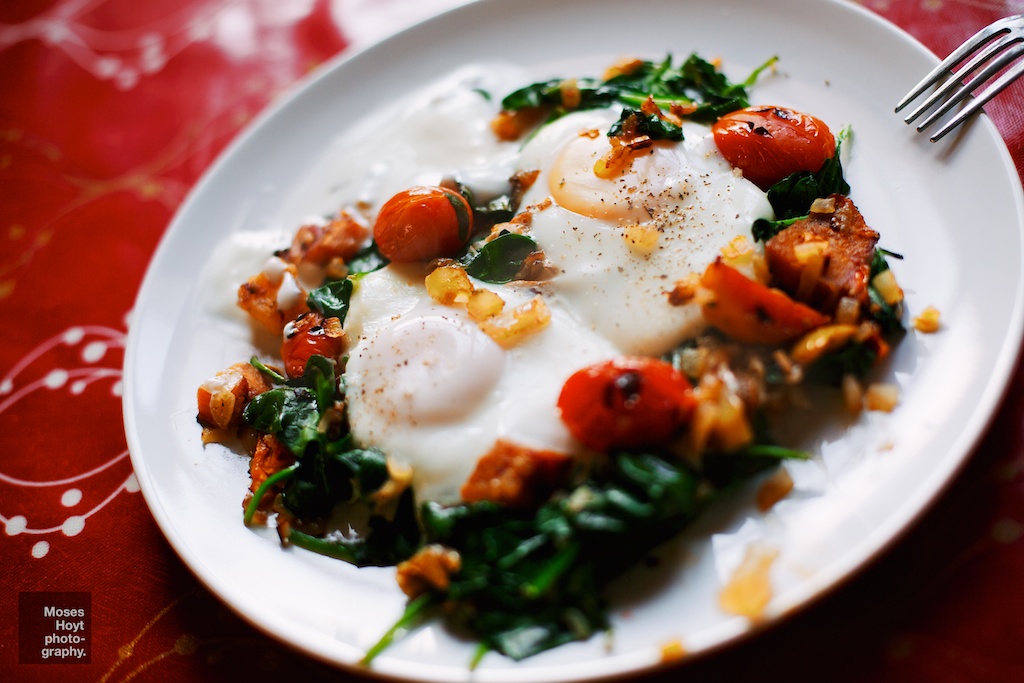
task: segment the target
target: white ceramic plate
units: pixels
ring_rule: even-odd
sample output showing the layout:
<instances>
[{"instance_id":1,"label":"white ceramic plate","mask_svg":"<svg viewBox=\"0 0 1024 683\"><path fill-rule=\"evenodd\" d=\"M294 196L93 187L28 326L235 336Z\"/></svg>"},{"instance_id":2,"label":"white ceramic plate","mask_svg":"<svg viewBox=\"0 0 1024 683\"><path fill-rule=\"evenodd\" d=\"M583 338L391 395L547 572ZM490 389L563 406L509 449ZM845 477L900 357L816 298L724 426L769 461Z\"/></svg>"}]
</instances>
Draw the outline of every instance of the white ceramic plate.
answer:
<instances>
[{"instance_id":1,"label":"white ceramic plate","mask_svg":"<svg viewBox=\"0 0 1024 683\"><path fill-rule=\"evenodd\" d=\"M557 649L516 664L491 654L471 676L474 681L577 680L642 670L659 664L661 645L677 640L690 653L720 646L752 630L748 621L721 612L716 597L751 542L780 551L771 573L773 596L766 622L816 598L870 560L916 518L964 462L1002 396L1022 335L1022 200L1018 177L996 130L983 118L946 143L933 145L899 121L891 107L936 59L907 35L854 4L823 0L718 0L712 4L651 0L624 4L615 0L496 0L476 3L439 17L328 67L255 123L216 163L177 215L151 265L135 308L125 368L125 421L133 463L146 500L169 542L206 585L254 625L316 657L342 665L354 663L400 613L405 603L389 569L363 569L279 545L272 532L252 532L241 523L240 502L247 483L244 459L215 448L203 450L195 417L195 388L215 371L248 356L199 310L204 294L197 282L209 256L231 233L280 225L294 229L305 215L332 209L304 204L296 198L328 196L332 178L308 174L343 132L373 109L466 63L503 59L549 73L551 63L586 67L591 76L622 54L721 56L737 77L776 53L780 71L754 88L752 101L786 105L811 112L838 128L849 123L854 132L846 168L857 204L889 248L908 257L893 264L912 314L932 304L942 312L943 328L937 335L908 334L884 373L901 387L901 403L892 415L867 414L849 428L817 432L820 460L790 467L797 489L766 516L757 514L740 494L667 549L659 568L629 575L613 590L615 635ZM375 661L375 671L397 677L436 681L466 681L473 644L456 638L435 623L411 634ZM267 575L288 590L267 592Z\"/></svg>"}]
</instances>

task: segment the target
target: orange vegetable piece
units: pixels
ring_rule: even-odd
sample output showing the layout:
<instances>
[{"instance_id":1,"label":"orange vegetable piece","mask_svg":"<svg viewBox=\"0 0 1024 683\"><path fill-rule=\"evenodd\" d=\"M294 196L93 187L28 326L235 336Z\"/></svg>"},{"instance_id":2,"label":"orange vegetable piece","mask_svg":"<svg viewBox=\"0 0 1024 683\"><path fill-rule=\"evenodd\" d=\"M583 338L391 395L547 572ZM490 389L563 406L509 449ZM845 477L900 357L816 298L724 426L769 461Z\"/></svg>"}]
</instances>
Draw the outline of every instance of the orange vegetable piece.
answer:
<instances>
[{"instance_id":1,"label":"orange vegetable piece","mask_svg":"<svg viewBox=\"0 0 1024 683\"><path fill-rule=\"evenodd\" d=\"M826 312L834 311L841 297L849 297L863 304L868 301L868 282L879 234L869 227L854 203L847 197L835 194L828 198L835 209L830 213L812 213L809 217L797 221L768 240L765 245L765 256L774 281L795 298L819 310ZM805 282L804 267L797 254L800 245L818 241L825 246L823 253L825 260L822 272L815 278Z\"/></svg>"},{"instance_id":2,"label":"orange vegetable piece","mask_svg":"<svg viewBox=\"0 0 1024 683\"><path fill-rule=\"evenodd\" d=\"M325 226L305 225L298 230L288 251L288 260L293 263L304 262L326 267L334 258L347 262L353 258L369 237L369 229L349 214L342 212L339 216Z\"/></svg>"},{"instance_id":3,"label":"orange vegetable piece","mask_svg":"<svg viewBox=\"0 0 1024 683\"><path fill-rule=\"evenodd\" d=\"M295 463L295 457L284 445L281 441L271 434L261 434L250 462L251 491L255 493L268 477Z\"/></svg>"},{"instance_id":4,"label":"orange vegetable piece","mask_svg":"<svg viewBox=\"0 0 1024 683\"><path fill-rule=\"evenodd\" d=\"M258 273L250 278L239 287L237 294L237 304L265 328L274 333L280 333L286 322L308 310L305 296L298 297L297 301L285 310L280 310L278 306L278 295L282 282L275 283L264 273ZM288 276L294 278L294 273L289 272Z\"/></svg>"},{"instance_id":5,"label":"orange vegetable piece","mask_svg":"<svg viewBox=\"0 0 1024 683\"><path fill-rule=\"evenodd\" d=\"M544 501L558 485L564 481L571 467L571 457L564 453L531 448L500 439L492 449L478 460L475 470L463 485L460 494L465 502L489 501L508 506L519 507L535 505Z\"/></svg>"},{"instance_id":6,"label":"orange vegetable piece","mask_svg":"<svg viewBox=\"0 0 1024 683\"><path fill-rule=\"evenodd\" d=\"M748 278L737 270L727 265L720 258L708 266L701 278L700 284L710 295L709 300L702 304L702 312L707 322L731 338L747 344L778 344L790 341L810 330L828 322L829 318L812 308L794 300L784 292Z\"/></svg>"},{"instance_id":7,"label":"orange vegetable piece","mask_svg":"<svg viewBox=\"0 0 1024 683\"><path fill-rule=\"evenodd\" d=\"M253 397L268 390L270 386L260 371L248 363L237 363L219 372L200 386L197 391L198 422L205 427L224 430L237 427L241 424L242 411Z\"/></svg>"}]
</instances>

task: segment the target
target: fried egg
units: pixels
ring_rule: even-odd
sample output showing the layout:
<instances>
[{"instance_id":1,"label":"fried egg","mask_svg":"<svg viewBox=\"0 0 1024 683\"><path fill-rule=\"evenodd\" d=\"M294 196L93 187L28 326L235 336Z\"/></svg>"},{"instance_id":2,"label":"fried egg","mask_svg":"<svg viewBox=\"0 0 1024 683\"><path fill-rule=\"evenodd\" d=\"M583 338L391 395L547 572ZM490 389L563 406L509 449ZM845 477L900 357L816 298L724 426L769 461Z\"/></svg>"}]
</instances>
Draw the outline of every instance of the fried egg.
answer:
<instances>
[{"instance_id":1,"label":"fried egg","mask_svg":"<svg viewBox=\"0 0 1024 683\"><path fill-rule=\"evenodd\" d=\"M698 304L672 306L666 294L678 280L702 271L734 237L750 235L750 227L755 219L774 215L763 191L737 175L719 153L707 126L685 123L683 143L657 142L639 155L625 172L608 179L596 177L593 166L612 149L606 132L619 115L613 109L570 114L542 129L523 150L518 166L539 169L541 174L524 198L524 204L540 206L548 196L554 201L551 207L535 212L531 233L559 273L551 281L553 293L583 324L614 344L622 354L662 355L705 328Z\"/></svg>"},{"instance_id":2,"label":"fried egg","mask_svg":"<svg viewBox=\"0 0 1024 683\"><path fill-rule=\"evenodd\" d=\"M545 283L473 284L494 290L511 307L540 295L552 316L547 326L507 349L494 342L462 308L435 303L426 292L422 270L393 264L358 278L345 325L350 345L345 375L347 409L353 436L359 445L376 447L413 471L412 485L419 501L458 502L460 489L479 461L501 439L532 447L575 453L581 450L560 420L556 405L564 381L579 368L623 354L661 355L706 327L697 305L672 306L666 296L676 281L703 270L734 237L748 234L754 219L773 215L764 193L738 175L718 153L707 127L686 123L683 143L656 142L619 175L601 179L594 174L595 163L611 149L606 133L619 114L612 109L574 113L541 128L522 149L514 166L521 171L540 170L520 207L533 213L529 230L556 273Z\"/></svg>"},{"instance_id":3,"label":"fried egg","mask_svg":"<svg viewBox=\"0 0 1024 683\"><path fill-rule=\"evenodd\" d=\"M347 406L352 432L358 442L377 447L399 463L413 467L413 485L418 500L458 501L460 488L476 467L476 461L502 439L531 447L569 453L578 449L554 408L559 393L568 376L579 367L617 355L613 345L582 326L563 308L551 309L551 322L543 329L506 350L484 333L463 309L435 304L425 292L422 272L393 265L359 278L346 322L346 335L359 340L350 350L346 368ZM475 286L495 288L510 307L530 300L535 294L527 288L494 286L475 281Z\"/></svg>"}]
</instances>

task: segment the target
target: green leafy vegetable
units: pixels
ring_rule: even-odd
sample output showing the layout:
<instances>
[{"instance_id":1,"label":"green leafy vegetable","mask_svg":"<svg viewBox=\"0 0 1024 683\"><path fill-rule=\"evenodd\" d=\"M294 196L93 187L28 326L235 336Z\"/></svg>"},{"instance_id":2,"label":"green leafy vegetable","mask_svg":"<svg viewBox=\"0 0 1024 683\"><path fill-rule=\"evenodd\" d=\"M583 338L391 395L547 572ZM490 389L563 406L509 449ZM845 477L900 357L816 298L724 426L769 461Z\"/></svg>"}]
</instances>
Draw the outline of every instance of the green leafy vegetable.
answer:
<instances>
[{"instance_id":1,"label":"green leafy vegetable","mask_svg":"<svg viewBox=\"0 0 1024 683\"><path fill-rule=\"evenodd\" d=\"M256 429L277 435L288 449L299 458L304 453L308 445L318 439L318 425L320 417L316 395L304 387L278 387L256 396L246 407L243 416L246 422Z\"/></svg>"},{"instance_id":2,"label":"green leafy vegetable","mask_svg":"<svg viewBox=\"0 0 1024 683\"><path fill-rule=\"evenodd\" d=\"M350 275L354 275L363 274L377 270L385 266L390 262L381 254L375 242L372 242L360 250L347 264Z\"/></svg>"},{"instance_id":3,"label":"green leafy vegetable","mask_svg":"<svg viewBox=\"0 0 1024 683\"><path fill-rule=\"evenodd\" d=\"M815 199L826 197L832 194L849 195L850 187L844 178L840 154L842 142L849 134L846 128L837 138L835 154L827 160L818 172L800 171L784 178L768 189L767 197L773 208L777 220L782 220L805 217Z\"/></svg>"},{"instance_id":4,"label":"green leafy vegetable","mask_svg":"<svg viewBox=\"0 0 1024 683\"><path fill-rule=\"evenodd\" d=\"M400 618L384 635L376 644L367 651L358 664L368 667L376 657L394 642L400 632L411 627L423 619L426 611L436 603L435 596L431 594L424 594L409 602Z\"/></svg>"},{"instance_id":5,"label":"green leafy vegetable","mask_svg":"<svg viewBox=\"0 0 1024 683\"><path fill-rule=\"evenodd\" d=\"M488 283L505 283L515 279L528 257L538 249L536 243L532 238L515 233L504 232L493 240L487 243L477 253L468 255L463 262L467 273L471 276Z\"/></svg>"},{"instance_id":6,"label":"green leafy vegetable","mask_svg":"<svg viewBox=\"0 0 1024 683\"><path fill-rule=\"evenodd\" d=\"M347 536L339 531L322 536L311 535L293 528L287 531L286 542L311 551L345 561L357 566L392 566L412 555L419 543L419 535L413 520L412 492L407 491L400 500L398 512L392 520L379 515L371 516L368 531L359 535Z\"/></svg>"},{"instance_id":7,"label":"green leafy vegetable","mask_svg":"<svg viewBox=\"0 0 1024 683\"><path fill-rule=\"evenodd\" d=\"M877 352L866 344L854 342L837 351L824 354L805 369L808 381L821 384L839 386L844 376L851 375L860 378L866 377L873 369L877 356Z\"/></svg>"},{"instance_id":8,"label":"green leafy vegetable","mask_svg":"<svg viewBox=\"0 0 1024 683\"><path fill-rule=\"evenodd\" d=\"M513 202L510 196L506 194L492 199L483 205L474 207L475 217L478 219L486 219L487 223L491 225L511 220L514 216L517 208Z\"/></svg>"},{"instance_id":9,"label":"green leafy vegetable","mask_svg":"<svg viewBox=\"0 0 1024 683\"><path fill-rule=\"evenodd\" d=\"M806 214L798 217L781 220L756 219L752 227L752 235L756 241L766 242L780 232L794 223L807 217Z\"/></svg>"},{"instance_id":10,"label":"green leafy vegetable","mask_svg":"<svg viewBox=\"0 0 1024 683\"><path fill-rule=\"evenodd\" d=\"M873 284L875 276L889 269L886 256L902 260L902 255L882 249L876 249L870 272L868 291L871 304L868 310L873 319L880 324L884 332L888 334L901 334L905 332L905 328L902 322L902 306L889 304Z\"/></svg>"},{"instance_id":11,"label":"green leafy vegetable","mask_svg":"<svg viewBox=\"0 0 1024 683\"><path fill-rule=\"evenodd\" d=\"M309 519L328 515L336 504L356 501L380 488L388 479L385 455L374 449L353 449L347 450L324 448L303 458L295 477L291 478L284 492L284 504L297 516Z\"/></svg>"},{"instance_id":12,"label":"green leafy vegetable","mask_svg":"<svg viewBox=\"0 0 1024 683\"><path fill-rule=\"evenodd\" d=\"M334 361L314 354L308 361L303 376L286 380L262 364L256 366L277 380L275 387L253 398L243 413L244 420L257 430L276 435L297 460L294 465L271 476L254 497L254 502L245 513L248 523L269 486L286 481L281 498L286 509L300 519L312 520L327 518L338 505L356 503L380 489L389 479L386 456L377 449L353 448L350 434L339 425L332 427L326 417L341 396ZM288 541L300 546L361 565L392 565L410 555L418 544L419 532L415 522L411 492L405 492L391 516L371 515L365 537L321 539L293 529Z\"/></svg>"},{"instance_id":13,"label":"green leafy vegetable","mask_svg":"<svg viewBox=\"0 0 1024 683\"><path fill-rule=\"evenodd\" d=\"M725 452L714 451L704 454L701 460L701 472L706 481L719 490L723 490L745 481L758 474L774 467L782 460L808 460L811 456L806 452L778 445L772 435L766 415L759 412L753 418L754 439L751 443L737 451Z\"/></svg>"},{"instance_id":14,"label":"green leafy vegetable","mask_svg":"<svg viewBox=\"0 0 1024 683\"><path fill-rule=\"evenodd\" d=\"M687 116L695 121L705 123L712 122L724 114L748 106L747 89L753 85L762 72L778 60L774 56L758 68L742 83L733 83L712 64L692 53L680 66L674 66L671 54L660 62L644 62L636 69L605 80L589 78L576 79L575 84L581 98L576 110L600 108L621 104L636 109L651 97L659 107L666 109L676 103L696 106ZM510 110L543 107L552 107L552 119L568 112L563 105L562 79L551 79L526 86L506 96L502 101L503 109Z\"/></svg>"},{"instance_id":15,"label":"green leafy vegetable","mask_svg":"<svg viewBox=\"0 0 1024 683\"><path fill-rule=\"evenodd\" d=\"M335 366L334 362L322 356L314 355L309 358L303 377L287 380L261 363L255 366L272 378L284 381L273 389L258 395L247 405L243 413L243 419L254 428L278 436L289 450L297 457L302 457L310 443L317 442L320 438L319 426L323 411L333 405L336 389Z\"/></svg>"},{"instance_id":16,"label":"green leafy vegetable","mask_svg":"<svg viewBox=\"0 0 1024 683\"><path fill-rule=\"evenodd\" d=\"M612 125L607 134L610 137L621 136L624 132L624 128L628 125L635 127L634 132L639 135L645 135L653 140L660 140L681 141L683 137L683 132L681 127L654 114L647 115L638 110L626 107L623 110L618 121Z\"/></svg>"},{"instance_id":17,"label":"green leafy vegetable","mask_svg":"<svg viewBox=\"0 0 1024 683\"><path fill-rule=\"evenodd\" d=\"M532 511L514 510L483 501L447 507L429 502L420 508L425 541L457 549L463 565L437 600L448 603L447 617L468 627L486 647L518 660L568 642L585 639L608 626L601 591L604 585L653 551L657 545L678 533L708 500L700 484L704 476L679 461L650 453L623 453L611 456L604 468L597 468L585 482ZM723 462L732 461L737 472L759 471L778 462L779 458L804 457L795 451L771 449L721 456Z\"/></svg>"},{"instance_id":18,"label":"green leafy vegetable","mask_svg":"<svg viewBox=\"0 0 1024 683\"><path fill-rule=\"evenodd\" d=\"M472 188L453 179L442 181L455 188L466 200L473 210L473 216L474 234L479 235L487 233L493 225L510 220L514 215L517 208L510 194L501 195L483 203L479 203Z\"/></svg>"},{"instance_id":19,"label":"green leafy vegetable","mask_svg":"<svg viewBox=\"0 0 1024 683\"><path fill-rule=\"evenodd\" d=\"M307 296L307 304L309 308L321 313L326 317L337 317L342 324L345 322L353 289L353 282L347 278L329 281L323 285L310 291Z\"/></svg>"},{"instance_id":20,"label":"green leafy vegetable","mask_svg":"<svg viewBox=\"0 0 1024 683\"><path fill-rule=\"evenodd\" d=\"M303 376L286 381L288 386L297 388L302 387L309 389L316 399L318 413L322 413L334 404L337 390L337 380L335 376L335 362L323 356L313 354L307 361Z\"/></svg>"}]
</instances>

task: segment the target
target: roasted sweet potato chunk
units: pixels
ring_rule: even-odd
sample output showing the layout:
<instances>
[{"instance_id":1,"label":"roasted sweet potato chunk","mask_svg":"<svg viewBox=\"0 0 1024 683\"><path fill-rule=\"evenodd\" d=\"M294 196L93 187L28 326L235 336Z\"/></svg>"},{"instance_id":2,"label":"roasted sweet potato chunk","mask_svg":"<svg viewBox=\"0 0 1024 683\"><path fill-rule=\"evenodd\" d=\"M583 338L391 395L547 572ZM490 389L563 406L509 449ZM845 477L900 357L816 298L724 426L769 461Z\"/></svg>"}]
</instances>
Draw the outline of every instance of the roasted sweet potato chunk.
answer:
<instances>
[{"instance_id":1,"label":"roasted sweet potato chunk","mask_svg":"<svg viewBox=\"0 0 1024 683\"><path fill-rule=\"evenodd\" d=\"M361 223L348 213L343 212L325 226L305 225L298 230L288 251L287 260L292 263L310 263L324 267L336 258L346 262L352 259L367 240L370 234L369 228Z\"/></svg>"},{"instance_id":2,"label":"roasted sweet potato chunk","mask_svg":"<svg viewBox=\"0 0 1024 683\"><path fill-rule=\"evenodd\" d=\"M862 303L867 300L870 270L879 234L867 226L861 214L850 199L841 195L833 195L819 205L820 211L811 213L809 217L796 222L767 241L765 247L766 257L775 284L797 299L828 315L833 314L841 297L849 297Z\"/></svg>"},{"instance_id":3,"label":"roasted sweet potato chunk","mask_svg":"<svg viewBox=\"0 0 1024 683\"><path fill-rule=\"evenodd\" d=\"M457 551L436 544L431 544L422 548L409 559L397 565L396 579L403 592L411 599L432 591L446 591L450 584L450 577L461 569L461 559Z\"/></svg>"},{"instance_id":4,"label":"roasted sweet potato chunk","mask_svg":"<svg viewBox=\"0 0 1024 683\"><path fill-rule=\"evenodd\" d=\"M257 273L240 286L237 293L237 305L247 312L259 323L268 330L276 334L281 334L286 323L308 310L305 293L301 288L294 274L294 266L289 266L292 270L286 273L276 282L265 273ZM293 293L282 297L281 286L287 286ZM288 285L283 285L287 279Z\"/></svg>"},{"instance_id":5,"label":"roasted sweet potato chunk","mask_svg":"<svg viewBox=\"0 0 1024 683\"><path fill-rule=\"evenodd\" d=\"M260 371L248 363L237 363L217 373L198 387L197 394L198 422L206 428L225 430L240 427L243 409L253 397L268 390L269 385Z\"/></svg>"},{"instance_id":6,"label":"roasted sweet potato chunk","mask_svg":"<svg viewBox=\"0 0 1024 683\"><path fill-rule=\"evenodd\" d=\"M812 308L794 300L784 292L748 278L737 270L727 265L720 258L708 266L700 280L700 285L709 296L702 304L702 313L707 322L735 340L750 344L778 344L795 339L806 332L827 322L828 318Z\"/></svg>"},{"instance_id":7,"label":"roasted sweet potato chunk","mask_svg":"<svg viewBox=\"0 0 1024 683\"><path fill-rule=\"evenodd\" d=\"M523 507L538 504L548 497L553 490L565 480L571 468L571 457L561 452L531 448L503 440L498 440L494 447L478 461L476 468L461 488L461 497L467 502L489 501L512 507Z\"/></svg>"},{"instance_id":8,"label":"roasted sweet potato chunk","mask_svg":"<svg viewBox=\"0 0 1024 683\"><path fill-rule=\"evenodd\" d=\"M255 451L250 461L251 491L255 492L269 477L283 469L292 465L295 461L295 457L284 445L281 441L271 434L262 434L257 442Z\"/></svg>"}]
</instances>

